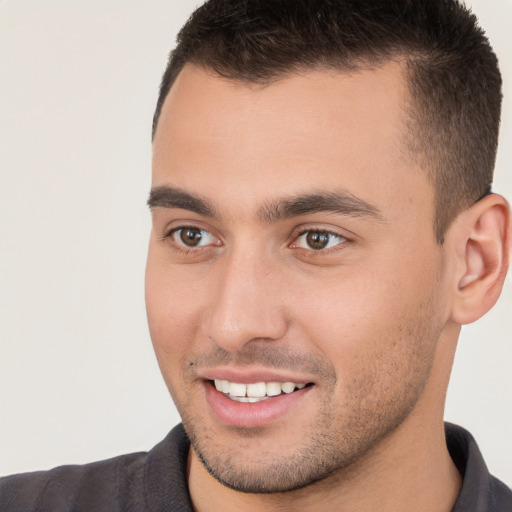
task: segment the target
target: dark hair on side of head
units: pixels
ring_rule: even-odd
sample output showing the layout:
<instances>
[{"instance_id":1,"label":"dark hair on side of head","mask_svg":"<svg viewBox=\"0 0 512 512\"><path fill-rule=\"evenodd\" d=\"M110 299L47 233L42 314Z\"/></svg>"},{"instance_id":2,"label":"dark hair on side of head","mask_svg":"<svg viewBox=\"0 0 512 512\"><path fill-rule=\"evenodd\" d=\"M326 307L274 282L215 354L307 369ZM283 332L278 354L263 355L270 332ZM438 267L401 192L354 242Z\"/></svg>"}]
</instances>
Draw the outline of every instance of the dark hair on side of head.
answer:
<instances>
[{"instance_id":1,"label":"dark hair on side of head","mask_svg":"<svg viewBox=\"0 0 512 512\"><path fill-rule=\"evenodd\" d=\"M404 63L404 75L409 85L410 99L407 108L407 133L404 137L404 147L425 170L434 187L435 197L435 233L439 243L443 242L445 233L453 219L462 211L490 192L497 146L501 105L501 80L496 57L475 16L459 0L209 0L195 11L179 33L176 49L172 51L163 77L153 122L154 137L163 103L174 81L187 63L195 64L217 75L228 79L265 86L290 74L307 69L332 69L355 71L372 67L394 60Z\"/></svg>"}]
</instances>

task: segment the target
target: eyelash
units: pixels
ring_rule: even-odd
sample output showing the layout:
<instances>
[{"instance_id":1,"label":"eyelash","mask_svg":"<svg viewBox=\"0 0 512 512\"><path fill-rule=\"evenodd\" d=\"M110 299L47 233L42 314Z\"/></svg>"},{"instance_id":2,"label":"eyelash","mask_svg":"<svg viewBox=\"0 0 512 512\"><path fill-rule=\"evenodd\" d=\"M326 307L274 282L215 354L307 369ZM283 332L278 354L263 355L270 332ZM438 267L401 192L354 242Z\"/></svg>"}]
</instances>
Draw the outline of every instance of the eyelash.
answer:
<instances>
[{"instance_id":1,"label":"eyelash","mask_svg":"<svg viewBox=\"0 0 512 512\"><path fill-rule=\"evenodd\" d=\"M209 231L198 226L190 225L186 225L170 229L162 238L162 240L167 241L171 241L171 246L174 250L184 254L198 253L198 252L209 249L212 245L205 245L196 247L192 246L187 247L184 243L180 244L177 240L174 239L174 236L181 231L190 230L199 231L202 233L206 233L215 238ZM221 245L220 244L213 244L216 246Z\"/></svg>"},{"instance_id":2,"label":"eyelash","mask_svg":"<svg viewBox=\"0 0 512 512\"><path fill-rule=\"evenodd\" d=\"M340 246L345 244L349 242L347 238L339 233L323 229L318 229L310 228L302 230L294 239L294 242L289 246L293 247L297 243L300 238L305 235L314 233L318 235L322 235L337 238L341 240L341 241L330 247L315 249L311 248L296 247L296 249L301 249L309 252L316 256L317 255L325 255L333 251L340 250Z\"/></svg>"},{"instance_id":3,"label":"eyelash","mask_svg":"<svg viewBox=\"0 0 512 512\"><path fill-rule=\"evenodd\" d=\"M330 252L340 250L342 245L343 246L350 242L348 238L336 232L323 229L308 228L304 229L294 236L293 241L287 246L297 250L308 252L312 256L319 256L329 254ZM180 243L173 237L178 233L188 229L205 233L215 238L217 238L208 231L198 226L190 225L185 225L171 229L160 238L165 241L171 241L171 246L174 250L183 254L189 254L193 253L197 254L205 250L209 250L213 246L219 246L223 244L219 240L217 244L211 244L194 247L194 246L187 247L185 243ZM341 239L340 242L331 247L317 249L301 247L295 245L301 237L309 233L313 233Z\"/></svg>"}]
</instances>

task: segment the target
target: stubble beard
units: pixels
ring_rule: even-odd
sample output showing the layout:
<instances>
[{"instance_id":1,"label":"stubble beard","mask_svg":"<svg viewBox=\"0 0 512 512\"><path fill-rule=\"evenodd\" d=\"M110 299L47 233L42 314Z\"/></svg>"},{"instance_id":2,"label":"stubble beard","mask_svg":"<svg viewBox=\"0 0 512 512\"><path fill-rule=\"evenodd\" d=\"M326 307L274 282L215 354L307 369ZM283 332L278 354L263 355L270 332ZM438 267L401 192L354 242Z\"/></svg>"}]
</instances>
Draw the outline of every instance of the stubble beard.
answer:
<instances>
[{"instance_id":1,"label":"stubble beard","mask_svg":"<svg viewBox=\"0 0 512 512\"><path fill-rule=\"evenodd\" d=\"M419 309L403 318L394 332L383 333L383 343L377 342L372 353L353 374L351 379L340 384L334 368L321 358L312 354L298 354L274 347L268 349L256 347L237 356L219 351L213 355L214 362L229 362L236 365L257 363L278 368L302 368L319 377L320 386L312 392L321 393L321 400L315 410L309 412L313 417L298 417L287 432L273 426L250 429L225 429L219 432L201 412L195 412L192 406L194 393L190 388L187 396L192 399L181 403L172 394L195 453L212 476L227 487L243 493L268 494L295 491L329 479L350 479L364 464L364 460L376 452L375 448L407 419L420 399L429 379L437 346L442 330L442 324L434 313L433 302L427 299ZM197 364L209 359L208 355L188 360L183 376L187 383L187 372ZM279 443L278 435L285 439L299 430L294 446Z\"/></svg>"},{"instance_id":2,"label":"stubble beard","mask_svg":"<svg viewBox=\"0 0 512 512\"><path fill-rule=\"evenodd\" d=\"M350 401L341 406L337 412L333 412L334 389L335 381L324 397L323 403L314 421L307 421L296 446L283 453L270 452L267 447L267 437L272 427L249 429L232 429L232 437L226 445L219 441L214 428L210 427L203 417L189 415L186 410L180 410L184 427L190 439L192 448L207 470L213 477L227 487L240 492L259 494L269 494L295 491L332 478L351 478L354 467L361 460L386 437L405 421L415 406L423 390L429 374L428 358L409 372L405 383L392 393L376 401L374 397L381 382L369 375L366 383L358 379L351 383L344 396L351 396ZM298 421L297 425L300 429L304 423Z\"/></svg>"}]
</instances>

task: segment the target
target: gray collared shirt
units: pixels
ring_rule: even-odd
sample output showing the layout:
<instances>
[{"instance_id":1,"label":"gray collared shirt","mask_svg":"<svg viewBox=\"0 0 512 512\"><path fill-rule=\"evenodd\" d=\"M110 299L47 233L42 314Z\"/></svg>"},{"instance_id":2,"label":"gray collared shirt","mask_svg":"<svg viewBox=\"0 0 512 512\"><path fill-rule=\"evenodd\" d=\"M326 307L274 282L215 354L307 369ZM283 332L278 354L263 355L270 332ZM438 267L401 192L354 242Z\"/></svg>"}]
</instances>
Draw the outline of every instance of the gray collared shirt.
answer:
<instances>
[{"instance_id":1,"label":"gray collared shirt","mask_svg":"<svg viewBox=\"0 0 512 512\"><path fill-rule=\"evenodd\" d=\"M502 482L490 474L475 440L471 434L464 429L446 422L445 427L447 445L452 458L463 478L463 484L458 498L452 512L512 512L512 491Z\"/></svg>"},{"instance_id":2,"label":"gray collared shirt","mask_svg":"<svg viewBox=\"0 0 512 512\"><path fill-rule=\"evenodd\" d=\"M177 425L165 439L150 451L125 455L104 461L78 466L63 466L47 471L16 475L0 478L0 512L193 512L187 487L186 474L186 462L190 444L182 425ZM475 440L466 430L451 424L446 424L446 438L449 451L463 478L462 489L452 512L512 512L512 492L502 482L490 475Z\"/></svg>"}]
</instances>

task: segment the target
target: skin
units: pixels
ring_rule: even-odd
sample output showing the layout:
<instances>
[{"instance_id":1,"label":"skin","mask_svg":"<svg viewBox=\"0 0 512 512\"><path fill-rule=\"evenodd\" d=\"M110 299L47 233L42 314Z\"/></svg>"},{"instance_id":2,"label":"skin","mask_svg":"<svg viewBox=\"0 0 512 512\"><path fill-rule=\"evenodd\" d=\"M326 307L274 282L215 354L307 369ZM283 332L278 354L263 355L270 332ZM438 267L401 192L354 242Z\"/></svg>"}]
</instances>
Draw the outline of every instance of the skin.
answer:
<instances>
[{"instance_id":1,"label":"skin","mask_svg":"<svg viewBox=\"0 0 512 512\"><path fill-rule=\"evenodd\" d=\"M502 275L478 247L472 252L465 249L478 220L487 211L490 237L503 239L508 231L506 202L492 198L455 221L442 247L434 238L433 188L405 148L405 111L408 95L399 64L388 64L352 75L331 71L310 71L286 77L264 88L217 78L192 64L184 67L165 102L154 140L153 186L175 190L152 203L153 226L147 263L146 296L150 332L160 368L192 442L189 458L189 489L195 510L333 510L451 510L459 491L461 479L446 450L443 427L444 400L461 322L491 306L496 293L475 300L475 284L483 274ZM288 380L312 384L283 413L264 426L229 426L219 419L207 397L208 381L217 370L257 381L266 371ZM337 211L300 211L282 206L311 193L344 195L345 201ZM306 235L330 232L328 249L311 249ZM190 248L180 237L183 227L201 231L201 245ZM184 202L177 190L202 202Z\"/></svg>"}]
</instances>

